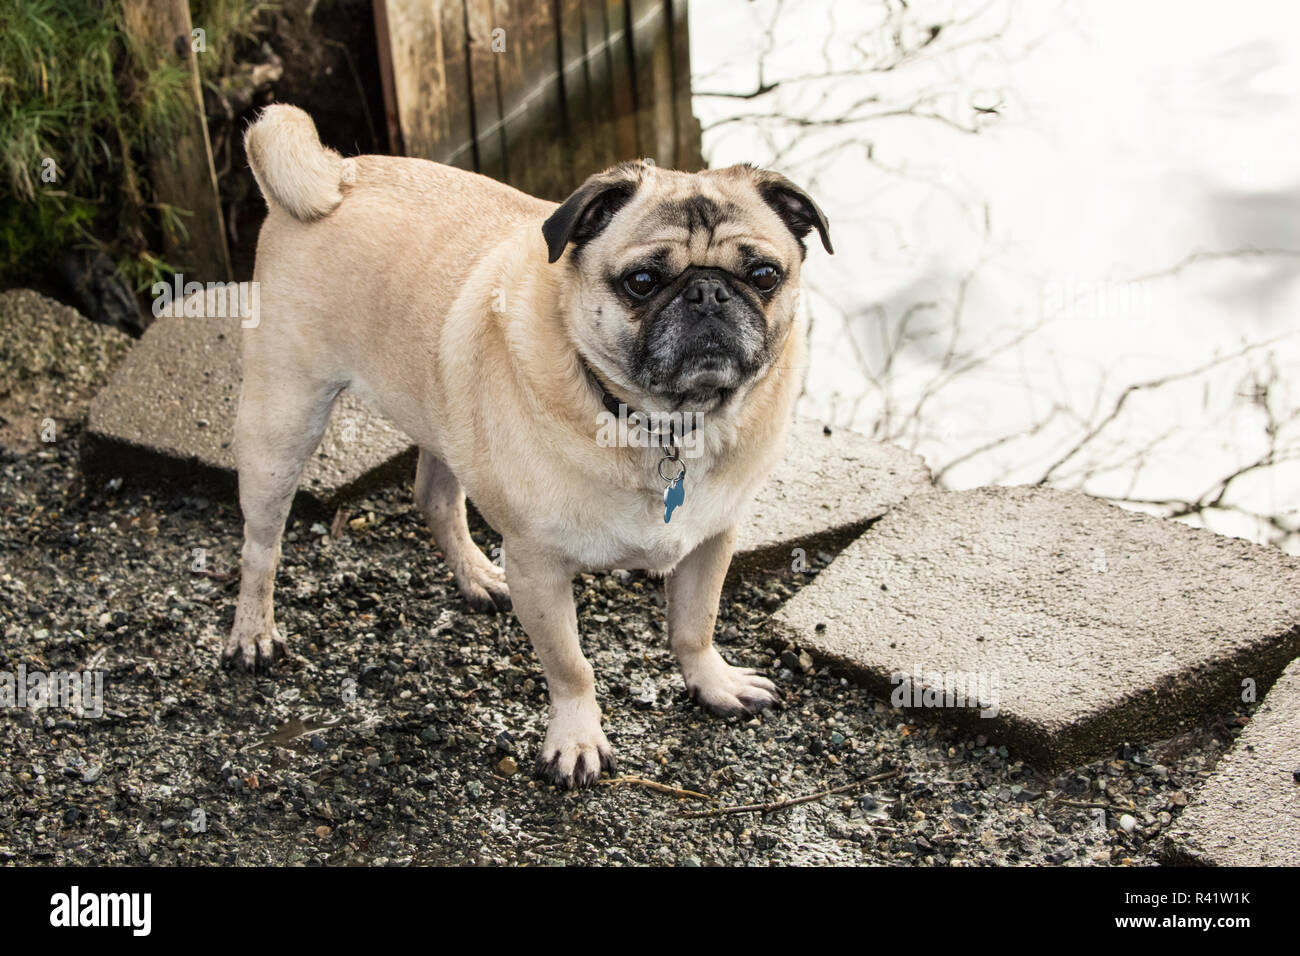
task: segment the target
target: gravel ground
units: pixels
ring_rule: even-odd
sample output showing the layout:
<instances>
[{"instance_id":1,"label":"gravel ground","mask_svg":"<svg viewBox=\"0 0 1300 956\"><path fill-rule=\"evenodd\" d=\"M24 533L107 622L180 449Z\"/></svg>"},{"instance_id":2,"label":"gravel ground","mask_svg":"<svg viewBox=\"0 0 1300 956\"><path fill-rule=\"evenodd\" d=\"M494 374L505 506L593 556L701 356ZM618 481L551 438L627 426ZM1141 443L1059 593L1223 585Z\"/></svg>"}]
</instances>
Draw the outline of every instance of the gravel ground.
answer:
<instances>
[{"instance_id":1,"label":"gravel ground","mask_svg":"<svg viewBox=\"0 0 1300 956\"><path fill-rule=\"evenodd\" d=\"M125 355L134 340L121 331L87 321L76 310L26 289L0 291L0 444L15 449L33 448L44 438L61 439L66 426L84 415L84 410L109 369Z\"/></svg>"},{"instance_id":2,"label":"gravel ground","mask_svg":"<svg viewBox=\"0 0 1300 956\"><path fill-rule=\"evenodd\" d=\"M218 667L221 639L233 619L240 520L234 503L118 483L85 488L77 466L78 421L74 414L53 445L7 440L0 447L0 669L103 669L104 715L95 719L57 710L0 710L0 861L12 864L619 864L1152 865L1169 826L1248 718L1245 706L1179 736L1050 778L997 745L911 719L792 648L772 647L768 615L833 556L822 553L808 574L745 577L723 598L717 642L730 661L765 669L785 691L785 707L746 721L713 719L690 702L666 646L660 582L625 572L584 576L577 584L580 623L622 774L709 796L707 801L633 782L567 794L533 779L530 769L545 727L545 681L514 617L469 614L411 503L409 485L376 494L327 526L293 518L278 582L279 616L293 653L265 677L231 673ZM686 817L686 813L785 799L880 776L849 791L772 812ZM477 529L480 545L496 544L489 530Z\"/></svg>"}]
</instances>

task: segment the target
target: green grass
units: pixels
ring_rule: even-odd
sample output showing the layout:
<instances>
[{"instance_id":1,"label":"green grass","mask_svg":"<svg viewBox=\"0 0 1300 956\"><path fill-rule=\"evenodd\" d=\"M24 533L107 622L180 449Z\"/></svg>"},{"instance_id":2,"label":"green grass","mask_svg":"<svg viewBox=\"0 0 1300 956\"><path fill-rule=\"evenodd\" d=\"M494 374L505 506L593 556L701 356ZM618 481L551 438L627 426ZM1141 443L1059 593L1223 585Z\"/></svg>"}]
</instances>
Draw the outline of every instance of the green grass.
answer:
<instances>
[{"instance_id":1,"label":"green grass","mask_svg":"<svg viewBox=\"0 0 1300 956\"><path fill-rule=\"evenodd\" d=\"M0 285L29 284L50 273L61 249L81 242L107 251L134 287L141 290L172 271L157 251L163 216L185 217L188 211L159 204L151 194L145 159L154 144L162 149L192 109L187 68L153 50L138 49L126 36L119 0L0 0ZM241 38L253 36L267 5L243 0L202 0L193 4L194 23L205 28L207 52L198 59L203 80L213 80L233 67L233 52ZM45 162L52 159L58 174L55 183L41 180Z\"/></svg>"},{"instance_id":2,"label":"green grass","mask_svg":"<svg viewBox=\"0 0 1300 956\"><path fill-rule=\"evenodd\" d=\"M75 242L101 246L123 265L145 251L149 195L138 155L153 137L164 137L183 114L184 70L164 62L147 66L125 40L120 3L109 0L0 0L0 281L7 284L39 279L52 268L60 250ZM52 183L41 178L51 159L57 176Z\"/></svg>"}]
</instances>

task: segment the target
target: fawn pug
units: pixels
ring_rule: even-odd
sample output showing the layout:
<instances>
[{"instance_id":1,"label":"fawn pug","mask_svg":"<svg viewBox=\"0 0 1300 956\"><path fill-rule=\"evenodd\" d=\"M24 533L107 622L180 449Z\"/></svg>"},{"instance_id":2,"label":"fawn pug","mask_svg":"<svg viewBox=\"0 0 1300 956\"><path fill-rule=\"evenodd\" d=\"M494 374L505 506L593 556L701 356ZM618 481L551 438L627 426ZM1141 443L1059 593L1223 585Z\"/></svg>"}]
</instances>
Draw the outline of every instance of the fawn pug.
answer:
<instances>
[{"instance_id":1,"label":"fawn pug","mask_svg":"<svg viewBox=\"0 0 1300 956\"><path fill-rule=\"evenodd\" d=\"M382 156L344 157L322 146L309 115L289 105L266 108L246 135L247 155L270 211L259 237L254 278L260 285L260 322L242 332L243 380L235 437L244 528L239 601L223 657L233 665L254 669L285 649L274 619L273 588L282 531L304 465L319 442L340 391L354 389L420 447L414 495L466 601L475 609L513 609L537 652L550 693L550 719L538 758L540 772L559 785L587 786L614 763L578 630L571 580L580 571L627 567L666 573L669 640L692 696L722 715L757 712L777 699L776 687L762 675L728 664L711 644L719 598L740 519L757 488L780 458L804 360L804 331L796 304L806 238L814 229L831 252L826 218L808 195L782 176L743 165L691 174L630 161L592 176L558 207L482 176L423 160ZM473 543L466 524L466 494L503 540L504 569L494 564ZM615 408L654 440L611 443L596 438ZM679 454L686 422L691 424L692 457Z\"/></svg>"}]
</instances>

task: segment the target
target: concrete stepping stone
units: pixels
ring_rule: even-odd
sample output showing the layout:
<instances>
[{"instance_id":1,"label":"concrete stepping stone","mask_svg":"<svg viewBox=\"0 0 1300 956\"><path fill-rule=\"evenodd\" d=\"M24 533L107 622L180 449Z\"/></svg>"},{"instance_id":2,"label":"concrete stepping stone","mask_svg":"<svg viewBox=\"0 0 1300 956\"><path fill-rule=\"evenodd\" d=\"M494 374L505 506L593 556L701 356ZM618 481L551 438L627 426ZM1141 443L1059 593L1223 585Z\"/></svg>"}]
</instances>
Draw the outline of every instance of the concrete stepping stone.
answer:
<instances>
[{"instance_id":1,"label":"concrete stepping stone","mask_svg":"<svg viewBox=\"0 0 1300 956\"><path fill-rule=\"evenodd\" d=\"M1177 820L1163 856L1168 862L1242 866L1300 866L1300 731L1300 660L1291 664L1267 694L1256 714L1191 804Z\"/></svg>"},{"instance_id":2,"label":"concrete stepping stone","mask_svg":"<svg viewBox=\"0 0 1300 956\"><path fill-rule=\"evenodd\" d=\"M784 459L757 494L748 519L741 529L730 572L760 569L790 569L799 549L810 566L817 550L837 551L858 536L868 525L910 495L931 489L931 474L921 457L896 446L882 443L845 429L826 429L821 423L799 418L793 423Z\"/></svg>"},{"instance_id":3,"label":"concrete stepping stone","mask_svg":"<svg viewBox=\"0 0 1300 956\"><path fill-rule=\"evenodd\" d=\"M875 524L775 615L776 635L851 673L885 698L907 707L907 719L941 718L1002 741L1045 770L1075 766L1108 753L1119 744L1168 737L1199 715L1237 701L1248 678L1262 694L1300 651L1300 562L1280 551L1119 508L1081 494L1030 486L914 495Z\"/></svg>"},{"instance_id":4,"label":"concrete stepping stone","mask_svg":"<svg viewBox=\"0 0 1300 956\"><path fill-rule=\"evenodd\" d=\"M181 317L165 316L156 319L91 405L82 454L83 469L98 481L119 477L151 482L162 480L189 482L214 494L234 495L237 481L231 441L240 388L239 336L257 334L256 328L243 329L238 318ZM295 504L313 512L328 512L342 502L390 481L408 479L414 473L415 453L408 439L346 391L340 398L321 444L307 465Z\"/></svg>"}]
</instances>

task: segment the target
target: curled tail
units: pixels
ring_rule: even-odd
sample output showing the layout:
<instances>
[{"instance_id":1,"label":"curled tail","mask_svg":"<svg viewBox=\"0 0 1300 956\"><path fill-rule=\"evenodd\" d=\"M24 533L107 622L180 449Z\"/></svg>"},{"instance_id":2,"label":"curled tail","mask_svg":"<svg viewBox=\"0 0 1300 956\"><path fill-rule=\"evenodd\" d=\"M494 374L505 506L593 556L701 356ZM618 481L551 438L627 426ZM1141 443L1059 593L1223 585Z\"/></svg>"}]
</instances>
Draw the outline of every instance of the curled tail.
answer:
<instances>
[{"instance_id":1,"label":"curled tail","mask_svg":"<svg viewBox=\"0 0 1300 956\"><path fill-rule=\"evenodd\" d=\"M342 200L340 185L345 179L345 162L339 153L322 145L313 122L307 113L296 107L280 104L265 108L245 134L246 154L261 191L269 204L278 205L301 221L308 222L322 218L334 210Z\"/></svg>"}]
</instances>

